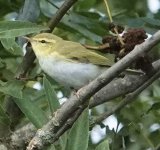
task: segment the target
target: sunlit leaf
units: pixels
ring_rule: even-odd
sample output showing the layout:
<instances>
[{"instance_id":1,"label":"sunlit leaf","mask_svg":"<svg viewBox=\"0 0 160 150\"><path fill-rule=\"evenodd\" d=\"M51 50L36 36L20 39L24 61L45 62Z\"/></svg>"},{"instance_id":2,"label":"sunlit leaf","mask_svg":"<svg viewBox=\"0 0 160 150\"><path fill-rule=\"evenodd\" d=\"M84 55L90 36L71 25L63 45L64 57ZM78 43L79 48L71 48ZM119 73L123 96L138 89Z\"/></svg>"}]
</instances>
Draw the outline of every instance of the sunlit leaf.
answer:
<instances>
[{"instance_id":1,"label":"sunlit leaf","mask_svg":"<svg viewBox=\"0 0 160 150\"><path fill-rule=\"evenodd\" d=\"M67 26L68 26L73 29L80 33L86 37L96 42L100 43L102 39L100 36L90 31L85 27L79 24L72 22L71 22L69 17L67 18L66 16L63 20L63 23Z\"/></svg>"},{"instance_id":2,"label":"sunlit leaf","mask_svg":"<svg viewBox=\"0 0 160 150\"><path fill-rule=\"evenodd\" d=\"M5 49L9 52L15 55L22 55L23 54L22 51L21 47L16 43L14 38L3 38L5 39L1 39L1 42Z\"/></svg>"},{"instance_id":3,"label":"sunlit leaf","mask_svg":"<svg viewBox=\"0 0 160 150\"><path fill-rule=\"evenodd\" d=\"M33 33L37 33L43 30L48 30L48 28L40 25L35 24L30 22L16 21L1 21L0 24L0 38L11 38L20 36L29 34Z\"/></svg>"}]
</instances>

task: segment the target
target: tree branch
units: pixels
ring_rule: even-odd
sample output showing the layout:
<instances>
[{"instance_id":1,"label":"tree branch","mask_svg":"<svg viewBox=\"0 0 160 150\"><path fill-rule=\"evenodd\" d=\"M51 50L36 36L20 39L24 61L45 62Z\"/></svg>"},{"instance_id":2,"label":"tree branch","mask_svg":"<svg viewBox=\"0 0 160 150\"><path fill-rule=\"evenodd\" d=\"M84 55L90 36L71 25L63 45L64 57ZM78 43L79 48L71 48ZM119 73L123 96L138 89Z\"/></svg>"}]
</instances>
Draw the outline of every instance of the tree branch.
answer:
<instances>
[{"instance_id":1,"label":"tree branch","mask_svg":"<svg viewBox=\"0 0 160 150\"><path fill-rule=\"evenodd\" d=\"M104 87L103 89L103 93L105 89L106 90L104 96L103 94L103 98L109 94L108 92L110 91L114 96L114 93L120 93L124 95L124 91L126 94L127 92L130 93L132 89L133 94L135 93L134 90L141 86L142 88L142 86L144 87L141 90L144 90L148 85L149 87L148 83L147 85L145 84L147 83L152 81L149 81L154 79L149 79L152 77L156 75L157 78L156 71L157 73L160 69L160 60L153 63L154 71L151 72L150 76L146 75L140 76L141 77L134 75L130 78L130 76L126 76L130 79L129 84L127 84L128 80L124 79L117 80L119 81L118 83L114 81L107 86L108 88ZM65 123L57 132L54 137L53 136L52 142L54 142L59 139L60 136L66 131L72 127L72 126L79 116L88 105L85 103L84 105L79 106L79 108L74 112L73 116L70 117ZM120 108L124 108L122 107L119 106L123 105L123 101L121 105L121 103L114 109L107 113L108 114L116 113L114 112L119 110L116 110L120 107ZM96 123L100 123L98 122L93 122L90 126L92 128ZM121 84L125 87L122 88L124 88L123 90L119 89L120 86ZM94 102L92 102L93 105L89 105L90 106L95 107ZM100 96L99 92L101 92L101 90L96 94ZM112 86L115 86L114 92ZM129 94L125 97L127 98L127 96L131 96L131 94ZM115 89L119 90L121 91L116 91ZM137 84L133 83L136 81ZM129 102L133 102L131 101L129 100ZM143 85L146 85L145 87ZM134 88L131 87L134 86ZM94 94L93 98L95 96ZM116 95L115 95L115 96L119 97ZM97 99L98 101L100 100L98 99ZM155 77L154 78L156 81ZM145 81L148 80L147 82ZM137 95L139 94L138 92ZM118 85L119 83L120 85ZM129 91L128 89L129 87ZM109 91L107 91L108 89ZM104 104L104 101L103 102ZM112 90L112 92L111 91Z\"/></svg>"},{"instance_id":2,"label":"tree branch","mask_svg":"<svg viewBox=\"0 0 160 150\"><path fill-rule=\"evenodd\" d=\"M45 125L41 128L43 129L38 130L35 136L31 141L28 147L28 150L38 149L42 149L45 145L47 145L51 142L54 137L56 133L61 127L68 118L69 120L70 114L71 114L79 107L77 106L83 105L83 103L97 92L112 80L131 64L136 59L143 54L147 52L154 46L160 42L160 31L156 32L152 37L141 44L136 46L133 51L132 51L127 55L107 70L97 78L90 83L84 87L79 90L78 95L80 96L73 95L61 108L57 110L54 117ZM55 123L56 120L56 125Z\"/></svg>"},{"instance_id":3,"label":"tree branch","mask_svg":"<svg viewBox=\"0 0 160 150\"><path fill-rule=\"evenodd\" d=\"M119 105L115 107L109 111L103 114L102 114L95 119L91 125L91 127L94 127L95 124L99 124L100 123L105 119L114 113L120 110L126 105L136 100L136 97L146 88L151 84L157 79L160 77L160 70L156 70L158 71L149 79L136 90L134 92L130 93L127 95L126 95L125 99L124 99L118 104Z\"/></svg>"},{"instance_id":4,"label":"tree branch","mask_svg":"<svg viewBox=\"0 0 160 150\"><path fill-rule=\"evenodd\" d=\"M83 105L78 108L80 109L78 109L74 112L73 116L70 117L65 123L57 132L53 138L52 141L52 143L59 139L60 136L66 131L71 128L74 123L78 118L84 110L88 105Z\"/></svg>"},{"instance_id":5,"label":"tree branch","mask_svg":"<svg viewBox=\"0 0 160 150\"><path fill-rule=\"evenodd\" d=\"M151 77L154 73L160 69L160 59L158 60L152 64L154 69L149 73L151 74L145 74L140 76L134 75L125 75L125 77L123 78L118 78L112 81L107 85L99 91L91 98L89 107L91 108L109 101L120 96L123 96L129 93L134 91L136 89Z\"/></svg>"},{"instance_id":6,"label":"tree branch","mask_svg":"<svg viewBox=\"0 0 160 150\"><path fill-rule=\"evenodd\" d=\"M146 75L140 76L133 76L127 75L123 78L120 78L113 81L98 92L91 98L90 104L90 108L94 107L108 101L120 96L124 96L124 95L132 92L136 89L152 76L159 70L160 70L160 60L158 60L152 64L154 68L155 72L154 70L150 75L151 76ZM28 135L34 135L36 131L34 126L26 125L26 127L19 129L16 131L15 131L11 137L11 146L12 148L14 144L15 149L17 147L21 147L21 149L24 149L25 145L25 143L28 143L29 139L33 138L32 137L28 138ZM80 107L79 108L79 109L74 112L73 116L68 119L64 124L57 132L52 142L56 141L64 132L70 128L75 121L79 115L85 108L86 106L84 105ZM113 112L111 112L107 114L111 114ZM23 135L23 138L21 138L21 135Z\"/></svg>"},{"instance_id":7,"label":"tree branch","mask_svg":"<svg viewBox=\"0 0 160 150\"><path fill-rule=\"evenodd\" d=\"M53 31L54 27L55 28L62 18L73 5L73 4L77 2L79 0L66 0L59 9L56 13L51 19L48 24L48 25L50 29L50 31Z\"/></svg>"}]
</instances>

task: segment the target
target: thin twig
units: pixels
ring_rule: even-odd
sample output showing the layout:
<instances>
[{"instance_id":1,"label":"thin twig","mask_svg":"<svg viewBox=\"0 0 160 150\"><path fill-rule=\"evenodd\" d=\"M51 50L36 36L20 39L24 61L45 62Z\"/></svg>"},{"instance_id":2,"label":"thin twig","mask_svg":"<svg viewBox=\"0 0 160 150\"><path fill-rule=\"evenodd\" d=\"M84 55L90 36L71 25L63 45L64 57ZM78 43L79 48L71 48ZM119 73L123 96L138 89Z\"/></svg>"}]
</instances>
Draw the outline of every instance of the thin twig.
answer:
<instances>
[{"instance_id":1,"label":"thin twig","mask_svg":"<svg viewBox=\"0 0 160 150\"><path fill-rule=\"evenodd\" d=\"M49 0L46 1L49 3L57 9L59 9L59 7L51 1Z\"/></svg>"},{"instance_id":2,"label":"thin twig","mask_svg":"<svg viewBox=\"0 0 160 150\"><path fill-rule=\"evenodd\" d=\"M107 10L107 11L111 24L113 21L110 9L108 3L108 1L106 0L104 0Z\"/></svg>"},{"instance_id":3,"label":"thin twig","mask_svg":"<svg viewBox=\"0 0 160 150\"><path fill-rule=\"evenodd\" d=\"M57 9L61 8L59 7L51 1L49 0L46 1L49 3ZM66 12L67 16L68 15L70 14Z\"/></svg>"},{"instance_id":4,"label":"thin twig","mask_svg":"<svg viewBox=\"0 0 160 150\"><path fill-rule=\"evenodd\" d=\"M107 10L108 15L110 20L110 23L113 23L113 21L110 9L109 5L107 0L104 0ZM114 32L115 32L118 38L118 39L123 47L124 43L122 37L119 35L116 25L114 28Z\"/></svg>"},{"instance_id":5,"label":"thin twig","mask_svg":"<svg viewBox=\"0 0 160 150\"><path fill-rule=\"evenodd\" d=\"M72 6L72 5L78 1L79 0L66 0L62 5L57 11L56 13L51 19L48 24L49 27L52 32L54 28L55 28L62 18Z\"/></svg>"},{"instance_id":6,"label":"thin twig","mask_svg":"<svg viewBox=\"0 0 160 150\"><path fill-rule=\"evenodd\" d=\"M121 45L124 46L125 45L122 38L119 34L117 28L118 27L114 27L114 30L117 36L119 41L120 41Z\"/></svg>"}]
</instances>

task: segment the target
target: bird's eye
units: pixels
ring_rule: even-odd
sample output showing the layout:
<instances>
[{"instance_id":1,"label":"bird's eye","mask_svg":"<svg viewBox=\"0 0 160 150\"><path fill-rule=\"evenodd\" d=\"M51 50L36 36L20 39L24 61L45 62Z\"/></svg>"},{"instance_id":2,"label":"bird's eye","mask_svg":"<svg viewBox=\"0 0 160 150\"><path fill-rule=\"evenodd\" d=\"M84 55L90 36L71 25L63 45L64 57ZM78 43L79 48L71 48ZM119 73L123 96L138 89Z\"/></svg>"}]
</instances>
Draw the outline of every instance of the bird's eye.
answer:
<instances>
[{"instance_id":1,"label":"bird's eye","mask_svg":"<svg viewBox=\"0 0 160 150\"><path fill-rule=\"evenodd\" d=\"M42 43L46 43L46 41L44 40L39 41Z\"/></svg>"}]
</instances>

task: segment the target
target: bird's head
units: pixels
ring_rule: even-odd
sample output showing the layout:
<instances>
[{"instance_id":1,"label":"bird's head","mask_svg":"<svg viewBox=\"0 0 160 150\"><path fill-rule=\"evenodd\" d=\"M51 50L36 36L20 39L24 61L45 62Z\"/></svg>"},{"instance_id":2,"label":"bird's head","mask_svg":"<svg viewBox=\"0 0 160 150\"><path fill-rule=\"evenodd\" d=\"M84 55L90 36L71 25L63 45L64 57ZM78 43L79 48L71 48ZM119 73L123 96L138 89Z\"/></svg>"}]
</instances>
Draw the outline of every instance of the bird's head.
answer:
<instances>
[{"instance_id":1,"label":"bird's head","mask_svg":"<svg viewBox=\"0 0 160 150\"><path fill-rule=\"evenodd\" d=\"M41 33L39 34L38 34L35 36L28 38L27 36L28 41L30 42L33 49L37 57L40 56L45 56L49 55L53 52L56 51L56 45L58 41L62 40L61 38L50 33Z\"/></svg>"}]
</instances>

